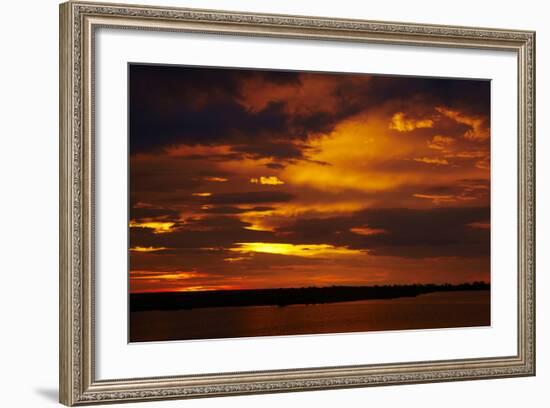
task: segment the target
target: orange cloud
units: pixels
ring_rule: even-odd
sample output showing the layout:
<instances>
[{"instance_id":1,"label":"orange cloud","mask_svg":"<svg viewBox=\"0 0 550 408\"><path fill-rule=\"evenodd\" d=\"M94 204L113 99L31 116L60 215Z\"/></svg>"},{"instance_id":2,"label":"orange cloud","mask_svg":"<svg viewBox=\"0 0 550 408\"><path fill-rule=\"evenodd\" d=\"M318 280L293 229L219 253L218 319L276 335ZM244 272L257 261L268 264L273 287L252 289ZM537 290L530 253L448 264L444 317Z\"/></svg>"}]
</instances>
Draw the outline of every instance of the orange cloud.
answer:
<instances>
[{"instance_id":1,"label":"orange cloud","mask_svg":"<svg viewBox=\"0 0 550 408\"><path fill-rule=\"evenodd\" d=\"M260 77L250 77L241 83L240 96L240 101L249 111L256 112L266 108L272 102L284 102L285 111L292 114L309 113L314 111L329 112L337 111L340 103L338 98L334 98L334 93L342 84L341 80L352 87L355 82L364 87L370 78L364 75L341 77L339 81L329 80L324 75L305 73L300 73L299 82L279 83L268 81Z\"/></svg>"},{"instance_id":2,"label":"orange cloud","mask_svg":"<svg viewBox=\"0 0 550 408\"><path fill-rule=\"evenodd\" d=\"M476 162L475 167L480 168L478 169L489 170L490 168L490 158L488 157L483 158L483 159Z\"/></svg>"},{"instance_id":3,"label":"orange cloud","mask_svg":"<svg viewBox=\"0 0 550 408\"><path fill-rule=\"evenodd\" d=\"M171 228L176 224L173 222L149 221L142 222L138 222L131 220L129 224L130 227L135 227L148 228L153 229L153 232L157 234L170 232L174 229Z\"/></svg>"},{"instance_id":4,"label":"orange cloud","mask_svg":"<svg viewBox=\"0 0 550 408\"><path fill-rule=\"evenodd\" d=\"M245 229L256 231L274 231L279 227L306 214L316 214L327 215L346 214L363 209L367 203L365 199L360 199L356 201L341 201L329 202L321 201L307 202L307 197L303 197L300 201L285 203L280 203L273 210L258 212L260 211L249 211L238 216L240 220L249 224Z\"/></svg>"},{"instance_id":5,"label":"orange cloud","mask_svg":"<svg viewBox=\"0 0 550 408\"><path fill-rule=\"evenodd\" d=\"M446 195L426 194L413 194L413 197L424 199L428 199L435 203L456 201L455 196L453 195Z\"/></svg>"},{"instance_id":6,"label":"orange cloud","mask_svg":"<svg viewBox=\"0 0 550 408\"><path fill-rule=\"evenodd\" d=\"M274 228L272 227L267 226L255 223L254 223L251 225L243 228L245 229L255 231L274 231Z\"/></svg>"},{"instance_id":7,"label":"orange cloud","mask_svg":"<svg viewBox=\"0 0 550 408\"><path fill-rule=\"evenodd\" d=\"M455 153L450 153L445 155L445 157L452 158L463 158L467 159L474 158L483 158L488 156L488 152L484 151L480 151L478 150L476 151L463 151Z\"/></svg>"},{"instance_id":8,"label":"orange cloud","mask_svg":"<svg viewBox=\"0 0 550 408\"><path fill-rule=\"evenodd\" d=\"M268 176L266 177L262 176L258 178L252 178L251 177L250 182L254 184L271 185L277 185L286 184L276 176Z\"/></svg>"},{"instance_id":9,"label":"orange cloud","mask_svg":"<svg viewBox=\"0 0 550 408\"><path fill-rule=\"evenodd\" d=\"M198 192L190 194L193 196L202 197L208 197L212 195L212 193L208 192Z\"/></svg>"},{"instance_id":10,"label":"orange cloud","mask_svg":"<svg viewBox=\"0 0 550 408\"><path fill-rule=\"evenodd\" d=\"M458 123L466 125L470 127L463 135L466 139L476 141L483 141L488 139L490 134L489 128L485 124L485 120L480 117L476 117L468 116L460 112L455 110L451 110L444 107L436 107L437 111L448 118Z\"/></svg>"},{"instance_id":11,"label":"orange cloud","mask_svg":"<svg viewBox=\"0 0 550 408\"><path fill-rule=\"evenodd\" d=\"M466 163L462 164L460 173L451 166L452 153L447 150L433 150L426 146L426 141L418 138L402 138L396 143L396 135L389 130L385 119L372 114L368 116L360 114L340 123L330 134L310 140L309 157L312 161L299 161L290 164L281 170L279 177L293 188L302 186L332 193L355 191L368 193L398 191L402 186L413 185L435 186L444 184L449 185L462 179L471 178L481 178L486 176L479 167ZM459 141L440 135L429 141L450 147ZM406 205L422 205L416 200L412 200ZM440 151L441 155L434 156L426 153ZM415 162L424 164L424 166L414 165ZM363 206L370 204L363 199ZM329 165L318 165L319 161ZM441 171L432 171L438 167ZM301 199L300 204L306 204ZM297 203L287 203L292 206Z\"/></svg>"},{"instance_id":12,"label":"orange cloud","mask_svg":"<svg viewBox=\"0 0 550 408\"><path fill-rule=\"evenodd\" d=\"M450 144L454 142L454 139L450 137L438 135L435 135L431 140L427 141L427 144L430 149L439 150L445 150Z\"/></svg>"},{"instance_id":13,"label":"orange cloud","mask_svg":"<svg viewBox=\"0 0 550 408\"><path fill-rule=\"evenodd\" d=\"M403 112L397 112L393 115L389 125L389 129L396 130L400 132L409 132L414 130L418 128L432 128L434 125L434 121L431 119L421 119L419 120L406 117L408 116Z\"/></svg>"},{"instance_id":14,"label":"orange cloud","mask_svg":"<svg viewBox=\"0 0 550 408\"><path fill-rule=\"evenodd\" d=\"M238 288L232 285L212 285L208 286L204 285L197 285L193 286L187 286L181 287L175 290L177 292L195 292L222 290L231 290L238 289Z\"/></svg>"},{"instance_id":15,"label":"orange cloud","mask_svg":"<svg viewBox=\"0 0 550 408\"><path fill-rule=\"evenodd\" d=\"M490 222L473 222L466 225L470 227L472 228L485 229L490 229Z\"/></svg>"},{"instance_id":16,"label":"orange cloud","mask_svg":"<svg viewBox=\"0 0 550 408\"><path fill-rule=\"evenodd\" d=\"M138 246L130 248L130 251L139 252L152 252L161 251L167 249L166 247L153 247L151 246L147 247Z\"/></svg>"},{"instance_id":17,"label":"orange cloud","mask_svg":"<svg viewBox=\"0 0 550 408\"><path fill-rule=\"evenodd\" d=\"M388 233L387 232L386 230L366 227L352 227L354 228L350 228L350 231L356 234L361 235L367 236L372 235Z\"/></svg>"},{"instance_id":18,"label":"orange cloud","mask_svg":"<svg viewBox=\"0 0 550 408\"><path fill-rule=\"evenodd\" d=\"M205 274L192 271L148 271L134 270L129 273L132 280L167 280L171 281L176 280L186 280L194 278L203 278L209 276Z\"/></svg>"},{"instance_id":19,"label":"orange cloud","mask_svg":"<svg viewBox=\"0 0 550 408\"><path fill-rule=\"evenodd\" d=\"M420 162L428 164L443 165L448 165L449 163L446 159L434 158L423 157L421 158L414 158L413 160L417 162Z\"/></svg>"},{"instance_id":20,"label":"orange cloud","mask_svg":"<svg viewBox=\"0 0 550 408\"><path fill-rule=\"evenodd\" d=\"M322 191L338 192L344 190L367 191L385 191L393 189L408 182L418 182L418 175L405 171L395 171L377 168L378 165L388 163L394 160L400 160L415 153L417 149L413 141L405 141L397 143L388 130L386 121L382 118L378 119L359 115L342 122L329 134L310 141L310 161L303 161L290 164L281 173L282 177L288 184L301 186L306 185ZM329 165L320 165L321 162Z\"/></svg>"},{"instance_id":21,"label":"orange cloud","mask_svg":"<svg viewBox=\"0 0 550 408\"><path fill-rule=\"evenodd\" d=\"M138 202L132 206L134 207L132 208L154 208L154 206L152 204L144 202Z\"/></svg>"},{"instance_id":22,"label":"orange cloud","mask_svg":"<svg viewBox=\"0 0 550 408\"><path fill-rule=\"evenodd\" d=\"M251 258L247 257L227 257L229 258L224 258L224 261L232 263L234 262L238 262L249 259Z\"/></svg>"},{"instance_id":23,"label":"orange cloud","mask_svg":"<svg viewBox=\"0 0 550 408\"><path fill-rule=\"evenodd\" d=\"M205 181L214 182L227 182L228 180L227 178L217 177L205 177L204 179Z\"/></svg>"},{"instance_id":24,"label":"orange cloud","mask_svg":"<svg viewBox=\"0 0 550 408\"><path fill-rule=\"evenodd\" d=\"M211 275L205 273L194 271L160 271L138 270L132 270L130 273L130 289L131 293L178 291L191 291L237 289L235 286L225 283L210 281L213 279Z\"/></svg>"},{"instance_id":25,"label":"orange cloud","mask_svg":"<svg viewBox=\"0 0 550 408\"><path fill-rule=\"evenodd\" d=\"M451 202L455 203L460 202L468 202L476 200L480 200L488 197L488 185L463 183L459 185L460 189L456 189L456 193L450 194L415 193L412 197L432 200L433 204L438 204L447 202Z\"/></svg>"},{"instance_id":26,"label":"orange cloud","mask_svg":"<svg viewBox=\"0 0 550 408\"><path fill-rule=\"evenodd\" d=\"M203 156L226 155L232 153L231 146L225 145L182 145L184 144L176 146L170 147L166 149L166 155L176 157L199 156Z\"/></svg>"}]
</instances>

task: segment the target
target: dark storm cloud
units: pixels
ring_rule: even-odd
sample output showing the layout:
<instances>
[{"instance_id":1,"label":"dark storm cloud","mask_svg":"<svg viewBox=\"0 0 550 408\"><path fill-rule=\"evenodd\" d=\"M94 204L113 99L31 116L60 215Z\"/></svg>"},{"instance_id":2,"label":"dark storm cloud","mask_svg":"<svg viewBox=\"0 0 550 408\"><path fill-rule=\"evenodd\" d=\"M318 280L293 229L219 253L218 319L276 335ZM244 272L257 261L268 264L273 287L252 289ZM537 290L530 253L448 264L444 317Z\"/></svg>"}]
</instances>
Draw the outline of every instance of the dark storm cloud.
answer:
<instances>
[{"instance_id":1,"label":"dark storm cloud","mask_svg":"<svg viewBox=\"0 0 550 408\"><path fill-rule=\"evenodd\" d=\"M183 143L188 145L203 144L207 145L228 143L237 146L236 151L260 155L266 153L261 135L285 139L304 139L309 131L318 131L325 129L330 118L323 117L316 113L305 115L289 116L284 111L284 102L271 102L260 111L251 112L238 102L240 95L240 83L244 78L248 79L256 77L278 85L292 83L299 84L299 74L290 72L250 71L180 67L130 65L130 148L132 153L158 150L169 146ZM280 141L274 145L275 149L268 152L269 157L293 158L302 156L300 150L292 147L288 142Z\"/></svg>"},{"instance_id":2,"label":"dark storm cloud","mask_svg":"<svg viewBox=\"0 0 550 408\"><path fill-rule=\"evenodd\" d=\"M447 208L421 209L370 209L361 211L349 216L308 219L302 219L291 225L276 231L282 234L289 243L322 243L348 247L354 249L367 249L373 255L390 255L402 257L429 257L452 256L470 257L489 255L490 234L488 229L476 228L470 224L478 222L488 222L490 214L489 208ZM370 234L360 232L360 228L373 230Z\"/></svg>"},{"instance_id":3,"label":"dark storm cloud","mask_svg":"<svg viewBox=\"0 0 550 408\"><path fill-rule=\"evenodd\" d=\"M302 145L286 141L270 142L265 140L261 143L255 144L242 144L232 147L235 151L249 154L254 158L270 157L273 158L283 158L287 160L298 159L303 158L303 150L307 149L307 145ZM270 164L276 164L275 162Z\"/></svg>"},{"instance_id":4,"label":"dark storm cloud","mask_svg":"<svg viewBox=\"0 0 550 408\"><path fill-rule=\"evenodd\" d=\"M322 98L335 101L330 109L307 109L297 110L287 109L289 100L275 98L259 109L251 110L241 103L243 82L258 79L264 84L296 87L296 94L300 94L302 73L292 72L140 65L130 65L130 153L158 151L177 144L230 145L233 151L258 157L269 157L285 161L305 158L308 138L312 135L328 133L342 120L353 115L390 104L393 110L403 109L414 115L410 106L419 115L425 115L427 109L442 105L467 113L488 116L490 82L486 81L443 80L428 78L419 78L372 76L357 74L306 74L321 78L332 85L331 91ZM419 103L411 104L415 100Z\"/></svg>"},{"instance_id":5,"label":"dark storm cloud","mask_svg":"<svg viewBox=\"0 0 550 408\"><path fill-rule=\"evenodd\" d=\"M284 164L272 162L270 163L265 164L265 167L272 169L278 169L276 170L282 169L286 166L282 165Z\"/></svg>"},{"instance_id":6,"label":"dark storm cloud","mask_svg":"<svg viewBox=\"0 0 550 408\"><path fill-rule=\"evenodd\" d=\"M192 219L187 222L184 228L186 231L193 230L203 230L203 229L215 231L238 230L250 226L250 224L242 221L238 218L229 216L219 215L214 215L208 217L202 218Z\"/></svg>"},{"instance_id":7,"label":"dark storm cloud","mask_svg":"<svg viewBox=\"0 0 550 408\"><path fill-rule=\"evenodd\" d=\"M169 218L174 219L178 217L178 212L174 210L170 209L159 208L141 207L133 207L131 210L131 218L135 220L149 219L158 218Z\"/></svg>"},{"instance_id":8,"label":"dark storm cloud","mask_svg":"<svg viewBox=\"0 0 550 408\"><path fill-rule=\"evenodd\" d=\"M294 196L292 194L284 192L258 191L251 192L223 193L204 198L205 203L218 204L257 204L266 203L287 202L292 200Z\"/></svg>"},{"instance_id":9,"label":"dark storm cloud","mask_svg":"<svg viewBox=\"0 0 550 408\"><path fill-rule=\"evenodd\" d=\"M421 190L419 191L423 194L446 195L452 194L456 194L460 186L457 186L441 185L439 186L432 186Z\"/></svg>"},{"instance_id":10,"label":"dark storm cloud","mask_svg":"<svg viewBox=\"0 0 550 408\"><path fill-rule=\"evenodd\" d=\"M140 192L155 193L153 192L165 193L178 190L191 190L199 187L204 183L190 167L184 162L173 159L159 158L155 158L138 163L133 161L130 166L130 175L129 179L130 185L130 191L134 193Z\"/></svg>"},{"instance_id":11,"label":"dark storm cloud","mask_svg":"<svg viewBox=\"0 0 550 408\"><path fill-rule=\"evenodd\" d=\"M192 106L204 106L232 100L241 96L241 83L244 78L257 78L277 85L294 84L300 84L299 73L291 72L280 72L199 67L170 65L130 64L129 69L129 93L131 104L137 105L146 112L164 112L168 115L177 114L183 107Z\"/></svg>"},{"instance_id":12,"label":"dark storm cloud","mask_svg":"<svg viewBox=\"0 0 550 408\"><path fill-rule=\"evenodd\" d=\"M249 208L243 208L231 206L217 206L213 207L209 207L200 211L211 214L242 214L248 212L264 212L271 211L275 209L274 207L265 207L261 206Z\"/></svg>"},{"instance_id":13,"label":"dark storm cloud","mask_svg":"<svg viewBox=\"0 0 550 408\"><path fill-rule=\"evenodd\" d=\"M156 150L181 143L192 145L199 144L211 145L216 144L222 144L229 140L238 143L243 143L251 136L269 132L271 135L285 132L287 127L286 119L282 104L271 104L261 111L254 113L248 112L236 101L229 100L219 103L211 104L198 108L191 106L186 106L185 102L180 103L180 110L169 115L165 112L146 111L137 104L131 104L130 121L130 131L131 135L130 148L132 153Z\"/></svg>"},{"instance_id":14,"label":"dark storm cloud","mask_svg":"<svg viewBox=\"0 0 550 408\"><path fill-rule=\"evenodd\" d=\"M411 100L423 100L432 104L448 106L465 112L469 114L477 114L489 116L490 100L490 81L482 80L441 79L435 78L400 77L373 76L369 84L369 93L368 98L375 104L382 104L393 100L396 107L413 113L415 108L421 110L426 108L423 104L411 104Z\"/></svg>"},{"instance_id":15,"label":"dark storm cloud","mask_svg":"<svg viewBox=\"0 0 550 408\"><path fill-rule=\"evenodd\" d=\"M132 270L163 271L175 271L189 268L189 269L222 262L224 258L231 256L229 251L211 249L195 248L175 248L160 251L150 252L133 252L130 260Z\"/></svg>"}]
</instances>

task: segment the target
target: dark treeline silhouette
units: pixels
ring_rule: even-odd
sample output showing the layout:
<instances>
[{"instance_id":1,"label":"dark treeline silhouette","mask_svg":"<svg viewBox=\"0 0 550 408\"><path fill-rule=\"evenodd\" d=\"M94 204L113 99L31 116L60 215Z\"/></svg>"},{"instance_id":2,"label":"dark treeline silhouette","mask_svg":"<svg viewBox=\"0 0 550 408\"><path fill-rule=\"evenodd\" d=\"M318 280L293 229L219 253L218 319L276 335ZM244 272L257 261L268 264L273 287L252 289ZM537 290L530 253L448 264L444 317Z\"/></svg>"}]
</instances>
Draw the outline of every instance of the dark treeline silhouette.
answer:
<instances>
[{"instance_id":1,"label":"dark treeline silhouette","mask_svg":"<svg viewBox=\"0 0 550 408\"><path fill-rule=\"evenodd\" d=\"M422 294L438 292L484 290L490 289L490 284L483 282L472 282L474 283L450 284L423 284L371 286L339 286L265 289L204 291L190 292L136 293L130 295L130 308L131 312L158 310L175 310L214 307L265 306L285 306L295 304L315 304L341 302L374 299L389 299L403 297L414 297Z\"/></svg>"}]
</instances>

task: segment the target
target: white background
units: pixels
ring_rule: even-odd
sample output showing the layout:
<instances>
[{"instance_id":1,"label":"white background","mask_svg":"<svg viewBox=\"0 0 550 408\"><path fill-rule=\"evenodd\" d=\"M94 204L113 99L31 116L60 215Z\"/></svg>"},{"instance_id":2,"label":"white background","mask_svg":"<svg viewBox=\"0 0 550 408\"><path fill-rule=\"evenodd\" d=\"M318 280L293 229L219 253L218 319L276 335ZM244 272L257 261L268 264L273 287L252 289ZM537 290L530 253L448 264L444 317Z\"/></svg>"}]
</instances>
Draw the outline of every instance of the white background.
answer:
<instances>
[{"instance_id":1,"label":"white background","mask_svg":"<svg viewBox=\"0 0 550 408\"><path fill-rule=\"evenodd\" d=\"M2 313L2 330L0 352L2 383L1 404L7 406L54 406L57 398L57 247L57 231L58 107L57 103L58 35L57 2L48 0L30 0L26 2L6 3L3 8L1 29L2 47L2 63L0 67L1 138L0 163L2 234L2 291L0 295L0 309ZM539 51L548 48L550 37L544 3L530 0L508 5L503 2L483 2L466 0L453 4L436 1L408 1L362 2L342 0L330 2L278 0L274 3L242 0L162 1L156 3L195 7L386 20L529 29L537 30L538 49L537 66L538 140L537 167L539 177L537 197L538 212L538 323L538 377L532 378L478 381L437 384L210 399L202 400L147 403L140 406L243 407L293 405L300 406L345 404L352 407L365 405L408 406L448 407L481 406L545 406L546 386L550 380L550 360L545 348L549 341L550 330L541 311L549 310L550 300L542 291L550 282L545 272L550 268L550 258L542 243L548 244L550 237L550 215L542 210L550 205L549 188L543 188L543 174L549 174L550 164L543 155L550 146L544 135L550 132L549 120L541 113L550 110L550 97L543 92L548 88L548 78L540 73L550 72L550 55Z\"/></svg>"},{"instance_id":2,"label":"white background","mask_svg":"<svg viewBox=\"0 0 550 408\"><path fill-rule=\"evenodd\" d=\"M461 50L435 47L401 47L384 45L293 40L106 29L100 29L96 38L96 170L96 294L96 372L99 379L108 379L206 373L434 360L515 355L517 348L517 270L517 218L509 215L517 212L517 187L509 181L517 178L517 59L514 53L498 51ZM127 129L127 62L137 62L294 69L346 72L360 71L398 75L424 75L446 77L491 78L492 113L491 128L492 132L491 167L492 230L491 327L474 328L335 334L319 336L286 336L196 341L127 344L127 312L127 238Z\"/></svg>"}]
</instances>

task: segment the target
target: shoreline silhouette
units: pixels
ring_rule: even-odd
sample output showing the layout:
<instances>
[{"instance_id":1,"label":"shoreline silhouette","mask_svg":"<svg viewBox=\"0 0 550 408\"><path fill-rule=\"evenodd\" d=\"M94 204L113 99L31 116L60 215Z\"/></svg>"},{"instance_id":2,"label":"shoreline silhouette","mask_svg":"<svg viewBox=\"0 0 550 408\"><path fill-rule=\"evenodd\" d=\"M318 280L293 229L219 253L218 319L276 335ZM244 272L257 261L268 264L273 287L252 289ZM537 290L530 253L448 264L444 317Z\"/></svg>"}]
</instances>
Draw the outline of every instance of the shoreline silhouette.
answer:
<instances>
[{"instance_id":1,"label":"shoreline silhouette","mask_svg":"<svg viewBox=\"0 0 550 408\"><path fill-rule=\"evenodd\" d=\"M309 287L264 289L220 290L210 291L133 293L129 294L130 312L150 311L185 310L200 308L223 307L274 306L305 305L381 299L391 299L405 297L415 297L419 295L436 292L470 291L489 290L491 284L484 282L473 282L457 284L420 284L398 285L350 286Z\"/></svg>"}]
</instances>

